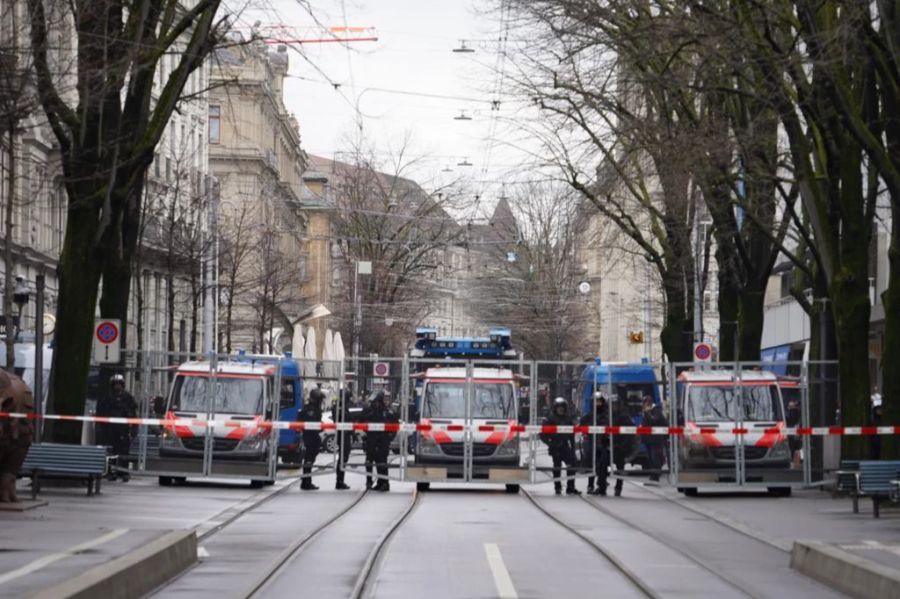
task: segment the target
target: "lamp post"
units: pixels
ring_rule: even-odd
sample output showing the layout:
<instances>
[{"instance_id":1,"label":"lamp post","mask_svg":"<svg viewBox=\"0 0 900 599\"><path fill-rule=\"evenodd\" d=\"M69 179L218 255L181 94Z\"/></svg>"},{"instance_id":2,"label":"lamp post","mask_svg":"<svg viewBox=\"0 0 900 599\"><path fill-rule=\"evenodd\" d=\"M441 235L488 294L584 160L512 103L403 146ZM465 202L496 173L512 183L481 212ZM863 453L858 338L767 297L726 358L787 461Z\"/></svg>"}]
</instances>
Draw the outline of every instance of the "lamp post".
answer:
<instances>
[{"instance_id":1,"label":"lamp post","mask_svg":"<svg viewBox=\"0 0 900 599\"><path fill-rule=\"evenodd\" d=\"M370 275L372 272L372 261L357 261L355 264L354 289L354 310L353 333L353 343L354 371L358 374L358 363L361 346L362 305L359 290L359 275Z\"/></svg>"},{"instance_id":2,"label":"lamp post","mask_svg":"<svg viewBox=\"0 0 900 599\"><path fill-rule=\"evenodd\" d=\"M13 296L13 301L17 307L16 324L14 337L14 341L18 341L21 325L21 319L24 306L28 302L30 294L24 276L20 274L15 277L16 281Z\"/></svg>"}]
</instances>

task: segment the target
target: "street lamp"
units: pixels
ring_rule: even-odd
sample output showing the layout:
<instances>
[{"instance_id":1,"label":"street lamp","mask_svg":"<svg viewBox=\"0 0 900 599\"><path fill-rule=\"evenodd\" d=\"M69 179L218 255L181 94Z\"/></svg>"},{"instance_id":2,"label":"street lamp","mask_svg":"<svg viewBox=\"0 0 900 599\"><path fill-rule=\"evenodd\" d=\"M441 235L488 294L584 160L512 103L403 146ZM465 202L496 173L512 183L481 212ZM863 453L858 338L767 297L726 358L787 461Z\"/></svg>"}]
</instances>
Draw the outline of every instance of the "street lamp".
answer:
<instances>
[{"instance_id":1,"label":"street lamp","mask_svg":"<svg viewBox=\"0 0 900 599\"><path fill-rule=\"evenodd\" d=\"M29 301L29 291L25 281L25 277L20 274L15 277L16 282L13 294L13 301L16 305L18 310L16 320L16 327L14 337L14 341L18 341L21 325L21 318L24 306Z\"/></svg>"}]
</instances>

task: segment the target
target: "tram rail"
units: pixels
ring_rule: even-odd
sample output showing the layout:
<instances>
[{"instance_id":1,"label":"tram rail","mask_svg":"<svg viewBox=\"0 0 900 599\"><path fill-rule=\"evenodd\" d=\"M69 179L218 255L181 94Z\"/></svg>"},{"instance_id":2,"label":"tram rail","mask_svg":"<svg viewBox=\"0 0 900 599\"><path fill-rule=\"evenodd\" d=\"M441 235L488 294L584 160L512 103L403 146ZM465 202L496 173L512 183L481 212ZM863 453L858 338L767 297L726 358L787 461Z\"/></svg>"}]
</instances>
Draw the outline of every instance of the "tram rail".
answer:
<instances>
[{"instance_id":1,"label":"tram rail","mask_svg":"<svg viewBox=\"0 0 900 599\"><path fill-rule=\"evenodd\" d=\"M649 599L661 599L662 595L655 591L639 576L608 550L577 529L554 514L542 505L529 491L522 489L521 494L537 509L560 526L579 538L597 552Z\"/></svg>"},{"instance_id":2,"label":"tram rail","mask_svg":"<svg viewBox=\"0 0 900 599\"><path fill-rule=\"evenodd\" d=\"M636 530L657 542L671 549L705 571L711 574L745 596L754 599L762 599L763 596L754 592L735 580L705 563L703 560L684 547L663 539L645 527L633 521L620 516L595 501L583 496L579 496L582 500L597 511L618 522Z\"/></svg>"},{"instance_id":3,"label":"tram rail","mask_svg":"<svg viewBox=\"0 0 900 599\"><path fill-rule=\"evenodd\" d=\"M266 589L282 575L290 565L303 554L304 550L336 523L352 512L370 492L364 490L352 501L326 520L297 539L267 566L266 570L251 586L239 596L245 599L265 595ZM376 571L377 563L390 539L406 520L419 502L420 494L413 490L412 499L400 515L394 519L378 539L368 554L365 561L356 578L354 586L349 596L355 599L365 597L372 577Z\"/></svg>"}]
</instances>

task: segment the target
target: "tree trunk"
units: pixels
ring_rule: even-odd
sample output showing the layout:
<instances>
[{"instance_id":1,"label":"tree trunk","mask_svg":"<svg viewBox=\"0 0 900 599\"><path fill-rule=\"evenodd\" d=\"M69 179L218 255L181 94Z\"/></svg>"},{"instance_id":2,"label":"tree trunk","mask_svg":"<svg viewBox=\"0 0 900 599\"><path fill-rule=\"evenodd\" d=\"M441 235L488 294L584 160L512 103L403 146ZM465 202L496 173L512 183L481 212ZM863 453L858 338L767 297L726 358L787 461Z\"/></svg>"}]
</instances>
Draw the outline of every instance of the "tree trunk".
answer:
<instances>
[{"instance_id":1,"label":"tree trunk","mask_svg":"<svg viewBox=\"0 0 900 599\"><path fill-rule=\"evenodd\" d=\"M688 315L686 308L688 302L682 279L667 272L666 276L663 280L663 285L666 295L665 320L660 336L661 345L664 353L671 362L689 362L692 358L692 339L693 323L692 316Z\"/></svg>"},{"instance_id":2,"label":"tree trunk","mask_svg":"<svg viewBox=\"0 0 900 599\"><path fill-rule=\"evenodd\" d=\"M765 290L759 288L752 282L748 282L741 290L738 297L739 331L739 354L738 359L742 361L753 362L759 361L761 357L760 353L761 347L764 316Z\"/></svg>"},{"instance_id":3,"label":"tree trunk","mask_svg":"<svg viewBox=\"0 0 900 599\"><path fill-rule=\"evenodd\" d=\"M11 373L15 372L15 344L16 318L13 313L14 278L13 250L13 219L15 203L16 180L15 123L10 122L6 133L9 144L7 149L8 175L6 199L7 199L4 212L4 258L5 270L4 277L3 314L5 322L6 337L5 341L6 357L6 370Z\"/></svg>"},{"instance_id":4,"label":"tree trunk","mask_svg":"<svg viewBox=\"0 0 900 599\"><path fill-rule=\"evenodd\" d=\"M739 308L740 288L739 273L734 270L738 265L727 259L726 245L718 238L722 237L717 234L717 243L716 258L718 266L718 290L717 307L719 314L719 337L718 348L719 360L723 362L731 362L737 360L736 351L738 344L738 330L740 317ZM728 268L727 264L732 264L734 268Z\"/></svg>"},{"instance_id":5,"label":"tree trunk","mask_svg":"<svg viewBox=\"0 0 900 599\"><path fill-rule=\"evenodd\" d=\"M93 318L85 318L86 306L96 307L102 261L94 244L98 221L94 210L81 208L79 203L70 196L70 206L63 249L57 269L59 284L59 291L57 307L57 326L55 334L56 353L65 351L65 359L53 359L50 386L51 391L49 412L82 416L87 392L87 376L92 351ZM55 442L80 443L81 423L67 423L59 422L53 428L52 437Z\"/></svg>"}]
</instances>

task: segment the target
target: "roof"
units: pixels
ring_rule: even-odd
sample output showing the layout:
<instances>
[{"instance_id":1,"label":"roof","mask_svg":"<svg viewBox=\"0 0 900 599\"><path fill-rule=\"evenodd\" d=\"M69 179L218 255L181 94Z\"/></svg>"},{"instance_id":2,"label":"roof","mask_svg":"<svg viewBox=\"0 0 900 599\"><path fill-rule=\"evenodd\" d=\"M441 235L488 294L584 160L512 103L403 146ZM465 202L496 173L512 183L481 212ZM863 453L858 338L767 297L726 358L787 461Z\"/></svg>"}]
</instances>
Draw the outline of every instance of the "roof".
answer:
<instances>
[{"instance_id":1,"label":"roof","mask_svg":"<svg viewBox=\"0 0 900 599\"><path fill-rule=\"evenodd\" d=\"M467 375L465 367L435 367L427 369L426 374L426 378L440 378L465 379ZM472 371L473 376L473 380L480 379L506 379L513 380L513 374L511 370L498 368L475 367Z\"/></svg>"},{"instance_id":2,"label":"roof","mask_svg":"<svg viewBox=\"0 0 900 599\"><path fill-rule=\"evenodd\" d=\"M274 374L276 368L271 364L267 364L226 361L218 361L216 372L227 374L243 374L264 376ZM205 373L210 373L211 369L211 362L203 361L197 361L195 362L186 362L178 366L178 372Z\"/></svg>"},{"instance_id":3,"label":"roof","mask_svg":"<svg viewBox=\"0 0 900 599\"><path fill-rule=\"evenodd\" d=\"M701 370L685 371L678 376L679 380L684 381L736 382L736 376L734 370ZM754 382L755 381L768 381L777 382L777 377L773 372L753 370L751 371L742 371L738 373L742 381Z\"/></svg>"}]
</instances>

